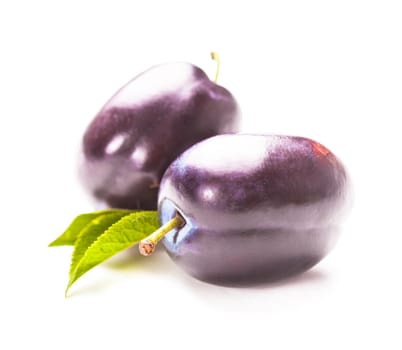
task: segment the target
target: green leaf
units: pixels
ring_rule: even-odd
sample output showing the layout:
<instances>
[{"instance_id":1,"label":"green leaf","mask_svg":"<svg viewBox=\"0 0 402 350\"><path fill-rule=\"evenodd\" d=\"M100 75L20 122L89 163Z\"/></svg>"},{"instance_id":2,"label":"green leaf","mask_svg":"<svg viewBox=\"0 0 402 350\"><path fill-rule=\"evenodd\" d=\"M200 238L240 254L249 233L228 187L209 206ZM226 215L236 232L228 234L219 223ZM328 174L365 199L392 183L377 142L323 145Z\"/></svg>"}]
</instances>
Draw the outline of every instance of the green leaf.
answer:
<instances>
[{"instance_id":1,"label":"green leaf","mask_svg":"<svg viewBox=\"0 0 402 350\"><path fill-rule=\"evenodd\" d=\"M77 238L74 245L74 250L72 255L72 259L70 269L70 277L73 275L77 265L88 248L95 240L111 226L129 213L125 211L110 213L99 216L94 219L87 225L82 229Z\"/></svg>"},{"instance_id":2,"label":"green leaf","mask_svg":"<svg viewBox=\"0 0 402 350\"><path fill-rule=\"evenodd\" d=\"M120 220L113 224L105 231L99 235L97 239L91 244L87 248L84 253L80 252L81 258L77 261L73 261L74 267L70 272L70 276L66 291L66 296L69 289L75 281L88 271L117 253L124 250L137 243L159 228L158 216L157 211L141 211L134 212L121 218ZM84 240L84 232L79 240Z\"/></svg>"},{"instance_id":3,"label":"green leaf","mask_svg":"<svg viewBox=\"0 0 402 350\"><path fill-rule=\"evenodd\" d=\"M49 244L49 247L68 245L74 245L75 242L80 233L86 226L91 224L91 221L97 219L97 218L106 214L110 214L118 212L123 212L128 213L133 212L133 210L115 209L106 209L108 210L97 211L95 212L82 214L78 216L73 220L65 231L55 240Z\"/></svg>"}]
</instances>

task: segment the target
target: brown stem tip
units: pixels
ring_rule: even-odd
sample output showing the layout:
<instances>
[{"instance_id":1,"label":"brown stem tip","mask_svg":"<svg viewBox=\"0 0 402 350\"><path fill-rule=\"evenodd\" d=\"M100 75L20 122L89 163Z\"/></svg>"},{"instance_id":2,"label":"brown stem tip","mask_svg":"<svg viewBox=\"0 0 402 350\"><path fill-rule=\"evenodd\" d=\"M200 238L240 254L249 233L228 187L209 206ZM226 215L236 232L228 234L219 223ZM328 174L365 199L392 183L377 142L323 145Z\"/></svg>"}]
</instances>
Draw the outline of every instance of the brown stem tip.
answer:
<instances>
[{"instance_id":1,"label":"brown stem tip","mask_svg":"<svg viewBox=\"0 0 402 350\"><path fill-rule=\"evenodd\" d=\"M169 221L157 230L139 242L139 246L138 246L140 254L147 256L151 255L154 251L158 242L170 231L176 229L176 230L183 226L185 222L181 215L177 214Z\"/></svg>"},{"instance_id":2,"label":"brown stem tip","mask_svg":"<svg viewBox=\"0 0 402 350\"><path fill-rule=\"evenodd\" d=\"M139 244L139 251L141 255L146 256L151 255L154 251L156 246L154 243L147 239L143 239Z\"/></svg>"}]
</instances>

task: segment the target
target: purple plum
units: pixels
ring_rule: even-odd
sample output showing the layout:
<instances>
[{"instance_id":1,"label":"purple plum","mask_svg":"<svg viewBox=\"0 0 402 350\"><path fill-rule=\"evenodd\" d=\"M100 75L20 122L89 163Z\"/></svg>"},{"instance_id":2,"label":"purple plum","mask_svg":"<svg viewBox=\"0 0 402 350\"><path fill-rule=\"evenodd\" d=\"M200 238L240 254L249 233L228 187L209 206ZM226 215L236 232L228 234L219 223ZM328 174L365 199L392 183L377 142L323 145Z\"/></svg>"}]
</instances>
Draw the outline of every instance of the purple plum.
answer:
<instances>
[{"instance_id":1,"label":"purple plum","mask_svg":"<svg viewBox=\"0 0 402 350\"><path fill-rule=\"evenodd\" d=\"M170 257L189 274L201 280L217 284L236 285L271 282L303 272L314 266L332 250L338 238L341 224L349 207L349 179L346 171L340 160L323 145L308 138L287 136L237 134L216 136L192 146L170 165L162 180L158 201L161 224L165 224L177 215L182 218L182 226L166 234L162 241Z\"/></svg>"},{"instance_id":2,"label":"purple plum","mask_svg":"<svg viewBox=\"0 0 402 350\"><path fill-rule=\"evenodd\" d=\"M208 77L200 68L186 62L170 62L153 67L139 75L118 91L104 106L89 125L83 137L81 161L79 167L80 178L88 191L100 202L110 207L133 209L152 210L157 209L157 197L159 184L163 174L171 162L190 146L202 140L219 134L237 132L240 118L239 107L233 95L226 89L212 81Z\"/></svg>"}]
</instances>

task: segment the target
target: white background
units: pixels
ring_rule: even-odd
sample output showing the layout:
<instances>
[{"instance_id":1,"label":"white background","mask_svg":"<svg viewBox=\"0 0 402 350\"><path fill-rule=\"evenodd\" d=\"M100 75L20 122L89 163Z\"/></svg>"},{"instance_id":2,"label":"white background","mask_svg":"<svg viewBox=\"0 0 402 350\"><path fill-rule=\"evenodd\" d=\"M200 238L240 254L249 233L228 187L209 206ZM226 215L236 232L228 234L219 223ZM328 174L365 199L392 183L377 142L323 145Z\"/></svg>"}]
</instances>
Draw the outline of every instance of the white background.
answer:
<instances>
[{"instance_id":1,"label":"white background","mask_svg":"<svg viewBox=\"0 0 402 350\"><path fill-rule=\"evenodd\" d=\"M334 1L120 1L4 1L0 3L1 234L0 349L52 348L56 349L219 348L288 349L339 349L346 348L401 349L401 283L402 147L400 121L402 114L402 12L399 1L342 0ZM212 77L216 67L209 57L209 50L218 50L222 60L220 83L232 91L240 102L244 113L243 131L303 135L321 142L335 152L348 167L355 185L355 204L340 241L333 253L308 273L286 282L254 288L231 289L205 284L183 274L162 251L151 258L141 258L132 252L126 252L90 272L73 286L69 298L63 298L71 248L47 248L47 244L59 234L76 214L94 209L76 181L76 152L85 127L108 98L123 84L149 66L169 60L184 60L199 65Z\"/></svg>"}]
</instances>

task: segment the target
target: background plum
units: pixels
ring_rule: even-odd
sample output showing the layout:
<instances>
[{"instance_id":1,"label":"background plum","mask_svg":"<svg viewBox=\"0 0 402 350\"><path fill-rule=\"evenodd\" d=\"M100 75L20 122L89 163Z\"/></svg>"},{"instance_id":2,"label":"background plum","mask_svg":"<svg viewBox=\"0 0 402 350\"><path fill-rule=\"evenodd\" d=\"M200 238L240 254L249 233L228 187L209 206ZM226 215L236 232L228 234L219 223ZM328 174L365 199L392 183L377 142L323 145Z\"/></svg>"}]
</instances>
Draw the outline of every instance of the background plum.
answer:
<instances>
[{"instance_id":1,"label":"background plum","mask_svg":"<svg viewBox=\"0 0 402 350\"><path fill-rule=\"evenodd\" d=\"M170 62L153 67L137 76L114 95L99 112L88 127L83 137L81 161L79 167L80 177L84 185L95 198L110 207L147 210L156 209L158 188L161 177L168 166L178 155L195 143L209 137L223 133L230 133L238 131L239 111L237 103L230 92L209 79L201 69L191 64L183 62Z\"/></svg>"}]
</instances>

